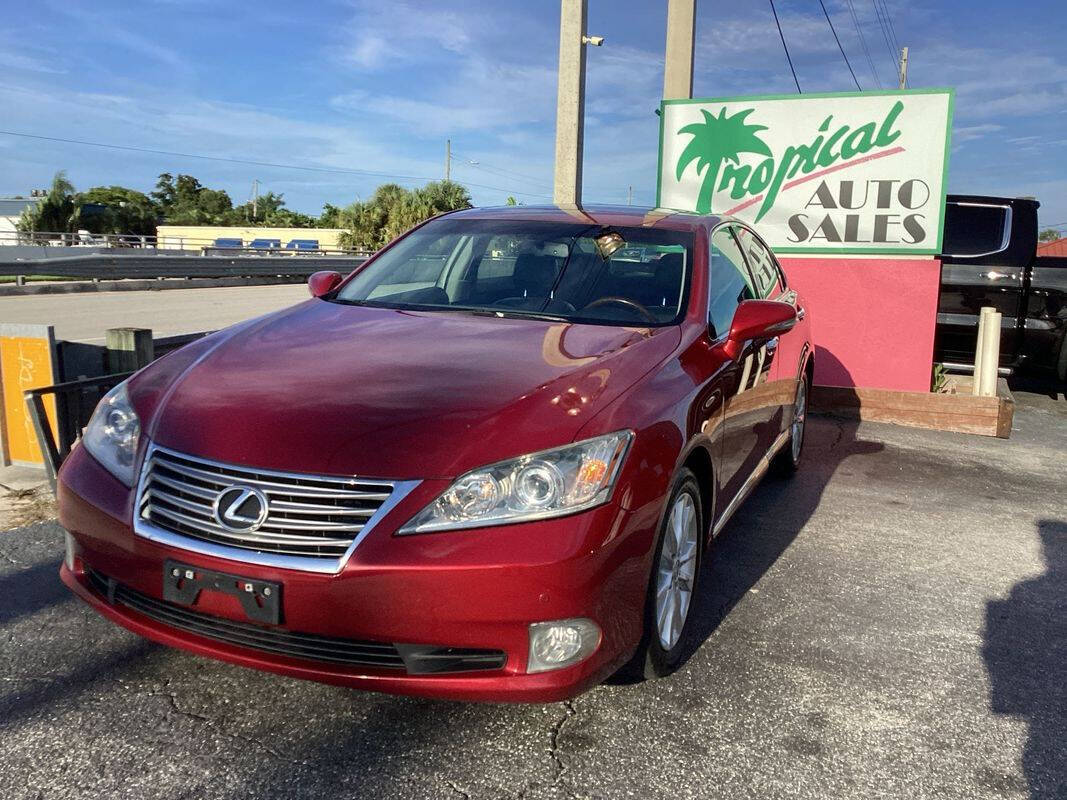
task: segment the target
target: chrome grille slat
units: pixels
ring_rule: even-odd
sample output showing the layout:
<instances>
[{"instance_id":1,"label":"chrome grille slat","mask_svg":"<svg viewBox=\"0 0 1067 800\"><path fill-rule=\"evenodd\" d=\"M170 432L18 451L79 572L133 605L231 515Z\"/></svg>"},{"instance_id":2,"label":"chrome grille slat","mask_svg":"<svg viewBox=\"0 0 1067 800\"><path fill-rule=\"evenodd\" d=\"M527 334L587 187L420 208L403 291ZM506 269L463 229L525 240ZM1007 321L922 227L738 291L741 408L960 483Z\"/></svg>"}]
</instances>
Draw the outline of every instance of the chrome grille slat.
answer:
<instances>
[{"instance_id":1,"label":"chrome grille slat","mask_svg":"<svg viewBox=\"0 0 1067 800\"><path fill-rule=\"evenodd\" d=\"M253 533L234 533L213 525L212 534L229 539L244 546L252 546L262 544L320 545L346 548L351 541L346 538L334 538L310 536L299 536L266 532L261 529ZM190 526L195 526L209 524L201 520L150 503L148 508L152 511Z\"/></svg>"},{"instance_id":2,"label":"chrome grille slat","mask_svg":"<svg viewBox=\"0 0 1067 800\"><path fill-rule=\"evenodd\" d=\"M416 483L289 473L219 463L150 445L141 471L135 527L136 533L183 548L238 560L322 572L336 572L360 540ZM254 531L236 529L215 515L215 506L219 494L234 487L249 487L260 491L267 502L266 518Z\"/></svg>"},{"instance_id":3,"label":"chrome grille slat","mask_svg":"<svg viewBox=\"0 0 1067 800\"><path fill-rule=\"evenodd\" d=\"M301 484L289 485L255 478L255 473L236 472L229 474L201 469L178 462L168 462L159 465L161 468L220 486L226 486L239 483L260 488L267 493L313 497L375 501L383 501L388 498L389 493L378 493L344 489L340 484L335 488L318 487Z\"/></svg>"}]
</instances>

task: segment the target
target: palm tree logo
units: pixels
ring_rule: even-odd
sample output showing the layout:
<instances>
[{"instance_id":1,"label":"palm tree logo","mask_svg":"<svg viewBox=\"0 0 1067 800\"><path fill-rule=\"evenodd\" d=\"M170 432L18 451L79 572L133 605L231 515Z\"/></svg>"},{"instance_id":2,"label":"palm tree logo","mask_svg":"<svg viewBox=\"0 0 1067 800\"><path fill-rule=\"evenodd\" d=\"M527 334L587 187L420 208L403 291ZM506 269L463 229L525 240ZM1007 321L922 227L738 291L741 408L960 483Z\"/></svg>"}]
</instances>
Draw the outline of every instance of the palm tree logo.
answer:
<instances>
[{"instance_id":1,"label":"palm tree logo","mask_svg":"<svg viewBox=\"0 0 1067 800\"><path fill-rule=\"evenodd\" d=\"M745 124L745 120L755 109L747 109L728 117L724 106L716 116L701 108L705 122L688 124L677 132L693 136L682 153L675 168L678 181L689 164L696 160L697 173L704 172L696 206L697 213L709 213L721 165L728 160L738 165L740 153L753 153L768 156L773 155L767 145L756 135L758 131L767 130L767 126Z\"/></svg>"}]
</instances>

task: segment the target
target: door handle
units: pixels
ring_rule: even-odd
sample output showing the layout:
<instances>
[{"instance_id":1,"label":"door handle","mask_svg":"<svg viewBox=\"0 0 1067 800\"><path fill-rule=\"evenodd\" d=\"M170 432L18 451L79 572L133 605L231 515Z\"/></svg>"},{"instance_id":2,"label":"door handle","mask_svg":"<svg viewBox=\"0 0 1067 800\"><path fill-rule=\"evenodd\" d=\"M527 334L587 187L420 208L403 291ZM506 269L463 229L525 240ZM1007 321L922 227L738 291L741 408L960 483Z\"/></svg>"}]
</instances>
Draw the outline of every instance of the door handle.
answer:
<instances>
[{"instance_id":1,"label":"door handle","mask_svg":"<svg viewBox=\"0 0 1067 800\"><path fill-rule=\"evenodd\" d=\"M985 273L985 277L990 280L999 280L1007 278L1015 278L1016 276L1012 274L1000 272L995 270L992 270Z\"/></svg>"}]
</instances>

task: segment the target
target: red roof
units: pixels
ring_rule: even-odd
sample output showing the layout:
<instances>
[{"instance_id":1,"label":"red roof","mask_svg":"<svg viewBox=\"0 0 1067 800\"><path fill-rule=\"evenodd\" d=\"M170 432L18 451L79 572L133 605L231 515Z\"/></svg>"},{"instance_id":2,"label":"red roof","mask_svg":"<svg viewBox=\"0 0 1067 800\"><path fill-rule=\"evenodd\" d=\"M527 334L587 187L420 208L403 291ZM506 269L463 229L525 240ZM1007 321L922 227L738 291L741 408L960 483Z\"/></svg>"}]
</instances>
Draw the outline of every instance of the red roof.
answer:
<instances>
[{"instance_id":1,"label":"red roof","mask_svg":"<svg viewBox=\"0 0 1067 800\"><path fill-rule=\"evenodd\" d=\"M1067 238L1061 238L1053 241L1039 243L1037 249L1037 255L1044 256L1067 257Z\"/></svg>"}]
</instances>

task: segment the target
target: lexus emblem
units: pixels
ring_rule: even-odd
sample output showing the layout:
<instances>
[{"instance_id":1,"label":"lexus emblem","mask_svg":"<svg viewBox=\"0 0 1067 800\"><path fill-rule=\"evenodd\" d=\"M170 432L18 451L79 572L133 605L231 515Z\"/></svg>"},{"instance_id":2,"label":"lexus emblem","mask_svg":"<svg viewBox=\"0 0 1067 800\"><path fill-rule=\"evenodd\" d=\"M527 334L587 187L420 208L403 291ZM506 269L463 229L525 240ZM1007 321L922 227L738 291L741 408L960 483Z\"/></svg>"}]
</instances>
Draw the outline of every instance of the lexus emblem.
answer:
<instances>
[{"instance_id":1,"label":"lexus emblem","mask_svg":"<svg viewBox=\"0 0 1067 800\"><path fill-rule=\"evenodd\" d=\"M213 511L215 519L223 528L235 532L254 532L260 528L266 519L269 511L267 498L263 492L255 488L244 486L232 486L221 491L215 500Z\"/></svg>"}]
</instances>

